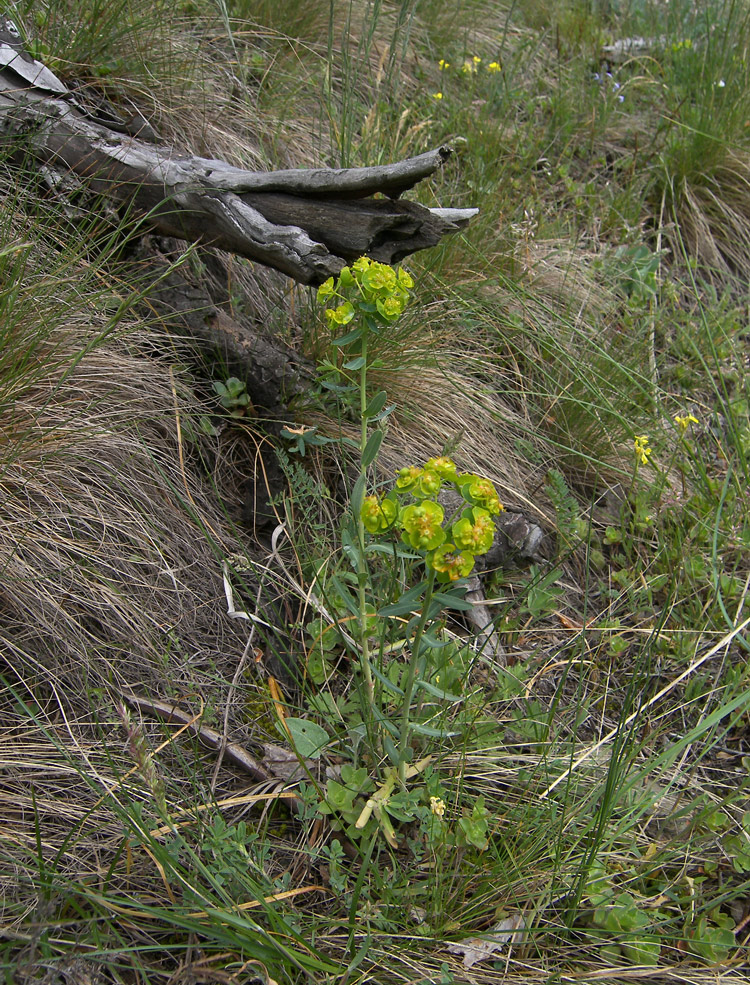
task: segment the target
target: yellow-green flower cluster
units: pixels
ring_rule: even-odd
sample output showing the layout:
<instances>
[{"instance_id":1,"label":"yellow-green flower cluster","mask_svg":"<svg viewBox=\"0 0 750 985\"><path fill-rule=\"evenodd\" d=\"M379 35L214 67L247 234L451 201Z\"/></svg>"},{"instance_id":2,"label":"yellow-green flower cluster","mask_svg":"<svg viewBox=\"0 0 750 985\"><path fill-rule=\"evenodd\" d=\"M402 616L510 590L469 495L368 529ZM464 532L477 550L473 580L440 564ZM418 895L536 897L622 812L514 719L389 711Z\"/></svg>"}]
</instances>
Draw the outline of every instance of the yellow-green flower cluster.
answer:
<instances>
[{"instance_id":1,"label":"yellow-green flower cluster","mask_svg":"<svg viewBox=\"0 0 750 985\"><path fill-rule=\"evenodd\" d=\"M374 495L365 497L362 507L362 517L365 528L373 534L386 532L394 524L398 515L398 506L394 501L386 498L380 499Z\"/></svg>"},{"instance_id":2,"label":"yellow-green flower cluster","mask_svg":"<svg viewBox=\"0 0 750 985\"><path fill-rule=\"evenodd\" d=\"M429 499L419 503L410 505L405 507L400 514L400 524L402 528L402 539L413 548L424 551L431 551L443 544L447 536L442 526L444 518L444 508L439 504Z\"/></svg>"},{"instance_id":3,"label":"yellow-green flower cluster","mask_svg":"<svg viewBox=\"0 0 750 985\"><path fill-rule=\"evenodd\" d=\"M487 552L493 544L495 532L494 516L503 510L494 486L490 481L472 473L458 473L454 462L449 458L443 456L429 459L423 466L411 466L401 469L397 475L394 489L386 497L367 496L361 508L361 518L367 532L378 535L393 530L399 531L402 541L412 548L425 554L425 564L435 572L438 582L451 582L470 575L476 557ZM461 513L446 520L444 507L436 500L440 491L446 483L461 495L465 505Z\"/></svg>"},{"instance_id":4,"label":"yellow-green flower cluster","mask_svg":"<svg viewBox=\"0 0 750 985\"><path fill-rule=\"evenodd\" d=\"M493 521L488 511L479 507L475 507L470 510L465 511L460 520L453 524L452 531L452 536L456 546L460 549L469 551L475 555L485 554L491 547L494 539L495 528Z\"/></svg>"},{"instance_id":5,"label":"yellow-green flower cluster","mask_svg":"<svg viewBox=\"0 0 750 985\"><path fill-rule=\"evenodd\" d=\"M344 267L335 281L332 276L320 286L317 293L317 302L326 304L326 317L331 324L344 325L354 318L358 306L368 314L377 316L378 320L385 323L395 322L403 311L415 282L403 268L395 269L389 265L373 261L363 256L350 265Z\"/></svg>"},{"instance_id":6,"label":"yellow-green flower cluster","mask_svg":"<svg viewBox=\"0 0 750 985\"><path fill-rule=\"evenodd\" d=\"M473 474L469 473L458 476L457 481L460 492L466 501L476 506L482 507L491 515L498 515L503 509L494 485L488 480Z\"/></svg>"},{"instance_id":7,"label":"yellow-green flower cluster","mask_svg":"<svg viewBox=\"0 0 750 985\"><path fill-rule=\"evenodd\" d=\"M441 582L455 581L470 574L474 566L474 555L467 551L458 551L455 545L451 543L447 543L434 551L427 559L427 564L437 572L437 580Z\"/></svg>"}]
</instances>

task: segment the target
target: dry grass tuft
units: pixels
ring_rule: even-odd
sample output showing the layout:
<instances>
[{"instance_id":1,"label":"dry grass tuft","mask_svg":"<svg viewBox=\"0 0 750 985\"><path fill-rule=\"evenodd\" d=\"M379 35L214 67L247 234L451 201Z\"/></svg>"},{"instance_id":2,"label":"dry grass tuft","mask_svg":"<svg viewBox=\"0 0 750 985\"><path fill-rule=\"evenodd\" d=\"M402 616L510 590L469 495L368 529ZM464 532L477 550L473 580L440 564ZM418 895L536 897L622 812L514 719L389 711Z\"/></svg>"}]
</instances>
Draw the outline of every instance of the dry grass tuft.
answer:
<instances>
[{"instance_id":1,"label":"dry grass tuft","mask_svg":"<svg viewBox=\"0 0 750 985\"><path fill-rule=\"evenodd\" d=\"M521 282L528 285L529 294L535 299L539 307L554 311L578 323L584 322L591 325L612 314L618 301L610 287L605 284L595 270L595 263L601 256L600 251L560 240L528 238L521 236L516 247L516 256L521 268Z\"/></svg>"},{"instance_id":2,"label":"dry grass tuft","mask_svg":"<svg viewBox=\"0 0 750 985\"><path fill-rule=\"evenodd\" d=\"M675 208L676 218L688 254L696 258L709 274L726 283L738 280L745 284L750 274L750 153L740 149L727 149L723 160L717 164L699 181L683 180ZM674 250L677 257L682 254L680 243L674 243Z\"/></svg>"},{"instance_id":3,"label":"dry grass tuft","mask_svg":"<svg viewBox=\"0 0 750 985\"><path fill-rule=\"evenodd\" d=\"M49 669L67 678L73 695L97 685L120 686L137 681L189 681L218 661L229 661L242 648L241 635L225 616L220 571L222 553L241 549L210 491L198 476L196 450L178 439L176 408L186 417L197 410L183 381L171 371L168 361L154 357L156 339L142 329L126 325L79 358L96 326L81 317L55 329L54 338L36 349L34 379L0 410L0 441L3 524L0 534L0 611L9 666L19 671L32 653L35 676Z\"/></svg>"}]
</instances>

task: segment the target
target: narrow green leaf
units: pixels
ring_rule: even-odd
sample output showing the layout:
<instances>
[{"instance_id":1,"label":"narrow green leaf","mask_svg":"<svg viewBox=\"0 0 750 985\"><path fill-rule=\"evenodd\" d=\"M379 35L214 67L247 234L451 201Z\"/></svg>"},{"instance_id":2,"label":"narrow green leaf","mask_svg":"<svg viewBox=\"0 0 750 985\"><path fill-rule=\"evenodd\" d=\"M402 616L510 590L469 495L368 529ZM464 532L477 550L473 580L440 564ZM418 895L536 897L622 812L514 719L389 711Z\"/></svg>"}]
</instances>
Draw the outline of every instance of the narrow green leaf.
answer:
<instances>
[{"instance_id":1,"label":"narrow green leaf","mask_svg":"<svg viewBox=\"0 0 750 985\"><path fill-rule=\"evenodd\" d=\"M364 412L364 417L368 419L379 413L385 405L387 398L386 391L381 390L374 395L368 404Z\"/></svg>"},{"instance_id":2,"label":"narrow green leaf","mask_svg":"<svg viewBox=\"0 0 750 985\"><path fill-rule=\"evenodd\" d=\"M398 696L403 697L404 693L403 689L402 689L391 681L376 667L372 665L371 669L373 674L383 685L386 690Z\"/></svg>"},{"instance_id":3,"label":"narrow green leaf","mask_svg":"<svg viewBox=\"0 0 750 985\"><path fill-rule=\"evenodd\" d=\"M449 608L461 611L470 611L474 606L464 598L460 596L448 593L434 592L432 597L436 600L445 608Z\"/></svg>"},{"instance_id":4,"label":"narrow green leaf","mask_svg":"<svg viewBox=\"0 0 750 985\"><path fill-rule=\"evenodd\" d=\"M365 357L359 356L347 361L343 365L343 369L353 371L361 369L365 365L366 361Z\"/></svg>"},{"instance_id":5,"label":"narrow green leaf","mask_svg":"<svg viewBox=\"0 0 750 985\"><path fill-rule=\"evenodd\" d=\"M358 327L348 333L332 341L331 345L337 347L344 347L359 339L361 336L363 331L362 327Z\"/></svg>"},{"instance_id":6,"label":"narrow green leaf","mask_svg":"<svg viewBox=\"0 0 750 985\"><path fill-rule=\"evenodd\" d=\"M376 414L369 419L371 423L376 423L387 419L396 408L396 403L387 406L380 412Z\"/></svg>"},{"instance_id":7,"label":"narrow green leaf","mask_svg":"<svg viewBox=\"0 0 750 985\"><path fill-rule=\"evenodd\" d=\"M386 753L394 766L398 766L400 763L399 753L391 737L387 733L383 733L383 745Z\"/></svg>"},{"instance_id":8,"label":"narrow green leaf","mask_svg":"<svg viewBox=\"0 0 750 985\"><path fill-rule=\"evenodd\" d=\"M359 614L358 602L346 583L342 579L337 576L332 576L329 581L330 589L330 595L335 596L344 604L351 615L356 616Z\"/></svg>"},{"instance_id":9,"label":"narrow green leaf","mask_svg":"<svg viewBox=\"0 0 750 985\"><path fill-rule=\"evenodd\" d=\"M452 693L441 689L424 680L416 680L416 687L421 688L433 696L451 703L459 703L463 701L464 697Z\"/></svg>"},{"instance_id":10,"label":"narrow green leaf","mask_svg":"<svg viewBox=\"0 0 750 985\"><path fill-rule=\"evenodd\" d=\"M414 600L409 600L403 598L396 602L384 607L378 611L378 616L397 616L406 614L411 612L415 604Z\"/></svg>"},{"instance_id":11,"label":"narrow green leaf","mask_svg":"<svg viewBox=\"0 0 750 985\"><path fill-rule=\"evenodd\" d=\"M355 393L358 389L358 387L351 385L341 385L328 380L320 380L319 384L322 388L335 393L344 394Z\"/></svg>"},{"instance_id":12,"label":"narrow green leaf","mask_svg":"<svg viewBox=\"0 0 750 985\"><path fill-rule=\"evenodd\" d=\"M368 440L366 445L362 453L362 467L367 468L376 458L380 449L384 435L383 431L378 430L373 433Z\"/></svg>"},{"instance_id":13,"label":"narrow green leaf","mask_svg":"<svg viewBox=\"0 0 750 985\"><path fill-rule=\"evenodd\" d=\"M361 474L357 480L352 491L351 500L351 507L352 513L355 519L359 517L364 499L366 479L365 475Z\"/></svg>"},{"instance_id":14,"label":"narrow green leaf","mask_svg":"<svg viewBox=\"0 0 750 985\"><path fill-rule=\"evenodd\" d=\"M342 549L344 554L349 561L354 572L359 571L360 566L359 562L361 557L359 547L354 541L350 540L342 543Z\"/></svg>"},{"instance_id":15,"label":"narrow green leaf","mask_svg":"<svg viewBox=\"0 0 750 985\"><path fill-rule=\"evenodd\" d=\"M378 612L378 616L393 616L400 615L411 612L417 605L426 587L426 581L423 580L417 585L403 594L397 601L382 608Z\"/></svg>"},{"instance_id":16,"label":"narrow green leaf","mask_svg":"<svg viewBox=\"0 0 750 985\"><path fill-rule=\"evenodd\" d=\"M426 648L433 649L441 649L453 645L452 641L440 639L426 630L422 635L422 643Z\"/></svg>"},{"instance_id":17,"label":"narrow green leaf","mask_svg":"<svg viewBox=\"0 0 750 985\"><path fill-rule=\"evenodd\" d=\"M366 547L366 553L376 553L407 560L421 560L421 555L396 547L392 544L385 544L374 541Z\"/></svg>"},{"instance_id":18,"label":"narrow green leaf","mask_svg":"<svg viewBox=\"0 0 750 985\"><path fill-rule=\"evenodd\" d=\"M440 738L452 737L460 734L460 732L454 730L440 729L435 729L428 726L415 723L411 723L410 726L411 730L415 732L429 737Z\"/></svg>"}]
</instances>

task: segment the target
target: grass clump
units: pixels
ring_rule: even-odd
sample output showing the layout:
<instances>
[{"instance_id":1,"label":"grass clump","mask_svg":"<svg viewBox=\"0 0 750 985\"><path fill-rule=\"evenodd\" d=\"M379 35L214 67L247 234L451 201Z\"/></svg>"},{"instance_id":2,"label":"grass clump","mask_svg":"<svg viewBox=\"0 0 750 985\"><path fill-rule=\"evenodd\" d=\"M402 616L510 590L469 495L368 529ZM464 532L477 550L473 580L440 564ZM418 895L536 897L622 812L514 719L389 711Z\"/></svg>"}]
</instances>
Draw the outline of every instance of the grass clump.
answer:
<instances>
[{"instance_id":1,"label":"grass clump","mask_svg":"<svg viewBox=\"0 0 750 985\"><path fill-rule=\"evenodd\" d=\"M6 204L0 232L0 566L3 932L0 965L7 981L450 981L608 980L683 975L698 983L738 974L746 958L750 827L747 814L748 485L749 403L745 368L747 292L745 9L739 4L442 4L252 4L183 3L174 22L156 5L43 4L26 25L51 68L119 106L140 108L176 146L259 166L374 164L453 141L456 154L418 197L427 205L480 206L478 221L367 293L360 288L370 264L328 289L330 320L295 293L271 318L268 280L237 260L231 274L232 303L275 323L319 365L319 386L288 424L280 462L290 490L274 504L286 524L263 549L235 525L240 497L230 467L251 460L257 439L242 380L191 376L182 344L158 334L137 304L148 291L120 266L129 220L92 214L84 230L56 201L22 193L17 169L2 165ZM483 521L495 518L474 477L521 523L539 523L544 536L528 554L508 533L498 568L482 572L487 622L477 630L469 560L484 558ZM443 505L430 473L459 498Z\"/></svg>"}]
</instances>

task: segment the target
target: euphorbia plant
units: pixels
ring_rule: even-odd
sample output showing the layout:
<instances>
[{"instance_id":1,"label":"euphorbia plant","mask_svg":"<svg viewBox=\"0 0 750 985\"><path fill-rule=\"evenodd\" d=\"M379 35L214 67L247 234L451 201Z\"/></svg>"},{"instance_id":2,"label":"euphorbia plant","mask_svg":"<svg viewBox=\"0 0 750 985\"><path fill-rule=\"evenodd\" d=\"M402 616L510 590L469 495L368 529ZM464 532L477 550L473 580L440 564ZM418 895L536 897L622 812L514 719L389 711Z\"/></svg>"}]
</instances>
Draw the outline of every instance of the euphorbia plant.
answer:
<instances>
[{"instance_id":1,"label":"euphorbia plant","mask_svg":"<svg viewBox=\"0 0 750 985\"><path fill-rule=\"evenodd\" d=\"M494 542L494 517L503 509L492 482L473 473L459 473L452 459L435 456L422 465L402 468L386 496L367 491L368 475L378 456L384 433L381 425L388 412L385 391L367 394L368 347L370 340L391 326L402 313L414 282L406 272L362 258L319 287L318 300L326 304L326 317L331 325L354 326L331 344L345 352L340 372L356 380L359 393L359 472L351 496L351 512L356 531L354 544L346 543L347 553L356 567L360 660L370 724L374 723L378 749L383 748L397 768L402 782L406 779L412 731L434 736L437 731L411 721L412 698L420 685L435 695L435 687L423 680L432 649L443 645L429 631L446 608L470 608L464 599L465 579L473 569L476 556L486 553ZM399 693L400 712L395 723L385 719L377 699L374 671L370 637L373 605L381 619L399 619L399 634L410 659ZM405 587L401 597L384 605L385 599L375 597L370 561L375 538L391 538L394 558L425 569L417 585ZM459 506L447 515L441 491L448 489Z\"/></svg>"},{"instance_id":2,"label":"euphorbia plant","mask_svg":"<svg viewBox=\"0 0 750 985\"><path fill-rule=\"evenodd\" d=\"M332 346L347 350L349 357L343 364L343 372L358 373L360 432L359 450L360 470L351 495L352 513L357 525L357 548L358 603L361 641L361 664L369 705L374 709L374 688L367 631L367 588L369 579L365 551L365 530L362 507L365 494L367 470L377 458L383 434L381 429L368 436L370 421L382 420L386 401L385 391L379 391L369 402L367 393L368 345L370 338L379 334L399 318L407 302L414 281L404 269L395 270L390 266L363 257L343 268L336 280L330 278L321 285L317 293L318 301L326 304L325 314L329 324L345 326L356 319L355 326L343 336L333 340Z\"/></svg>"},{"instance_id":3,"label":"euphorbia plant","mask_svg":"<svg viewBox=\"0 0 750 985\"><path fill-rule=\"evenodd\" d=\"M422 602L417 615L407 624L406 631L413 629L414 636L407 639L410 649L410 661L404 685L399 733L398 764L402 773L408 758L409 735L412 727L410 721L411 701L419 675L423 675L430 650L435 644L425 633L428 624L436 619L444 608L461 608L463 591L448 593L435 591L435 585L452 585L467 577L473 569L476 556L486 553L493 544L495 529L494 518L503 508L492 483L472 473L458 473L454 462L447 457L431 458L421 467L413 466L400 470L393 490L382 498L372 495L365 498L360 511L364 526L373 535L383 535L396 530L402 541L423 557L427 576L419 585ZM444 488L452 489L454 500L460 497L460 504L448 518L438 497ZM404 610L403 602L381 608L381 615L401 615ZM405 596L410 607L416 602L413 588Z\"/></svg>"}]
</instances>

